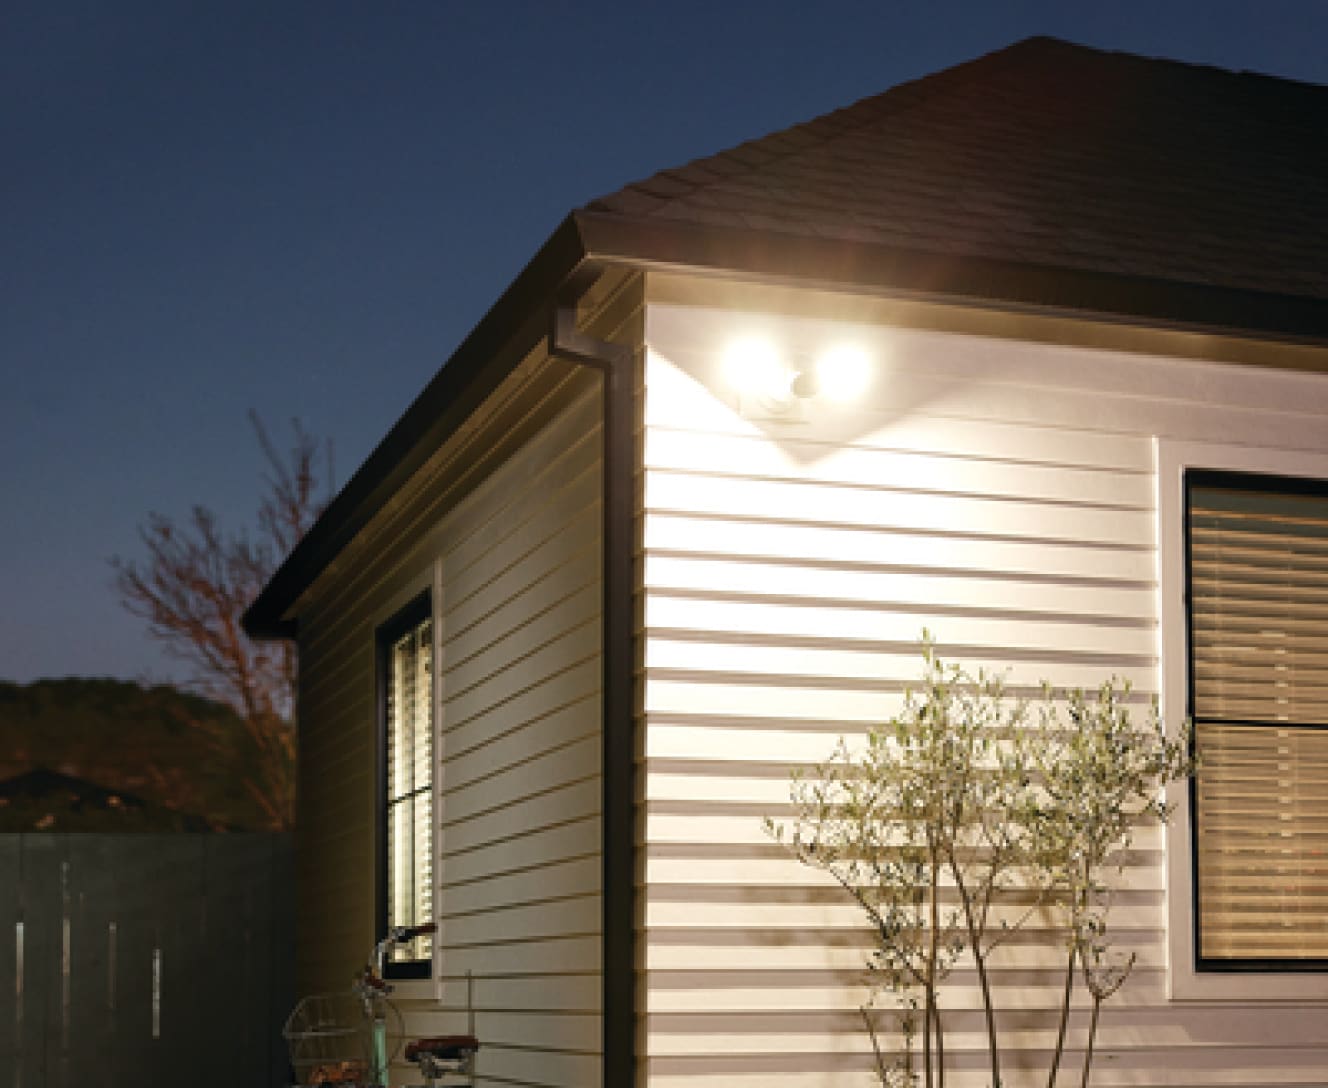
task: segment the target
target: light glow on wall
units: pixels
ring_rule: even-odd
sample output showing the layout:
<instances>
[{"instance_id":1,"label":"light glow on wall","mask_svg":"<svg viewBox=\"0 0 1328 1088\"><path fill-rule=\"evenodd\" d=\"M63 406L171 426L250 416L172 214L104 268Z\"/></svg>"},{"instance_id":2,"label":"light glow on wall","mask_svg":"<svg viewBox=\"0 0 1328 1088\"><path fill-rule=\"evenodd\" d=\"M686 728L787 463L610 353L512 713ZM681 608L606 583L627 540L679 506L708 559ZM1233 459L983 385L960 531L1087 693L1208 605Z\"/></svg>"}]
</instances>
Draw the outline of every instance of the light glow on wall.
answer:
<instances>
[{"instance_id":1,"label":"light glow on wall","mask_svg":"<svg viewBox=\"0 0 1328 1088\"><path fill-rule=\"evenodd\" d=\"M725 350L721 364L725 381L737 392L744 395L765 398L778 403L790 400L795 374L773 341L764 337L751 336L732 341Z\"/></svg>"},{"instance_id":2,"label":"light glow on wall","mask_svg":"<svg viewBox=\"0 0 1328 1088\"><path fill-rule=\"evenodd\" d=\"M848 403L860 397L870 385L872 377L872 363L866 351L859 346L852 344L836 344L817 357L815 366L818 394L828 400L838 403Z\"/></svg>"},{"instance_id":3,"label":"light glow on wall","mask_svg":"<svg viewBox=\"0 0 1328 1088\"><path fill-rule=\"evenodd\" d=\"M745 336L730 342L723 352L721 366L724 382L743 398L759 401L765 411L793 409L799 401L819 399L835 403L848 403L862 395L871 383L873 366L871 357L865 349L851 342L834 343L814 353L785 350L773 339L761 336Z\"/></svg>"}]
</instances>

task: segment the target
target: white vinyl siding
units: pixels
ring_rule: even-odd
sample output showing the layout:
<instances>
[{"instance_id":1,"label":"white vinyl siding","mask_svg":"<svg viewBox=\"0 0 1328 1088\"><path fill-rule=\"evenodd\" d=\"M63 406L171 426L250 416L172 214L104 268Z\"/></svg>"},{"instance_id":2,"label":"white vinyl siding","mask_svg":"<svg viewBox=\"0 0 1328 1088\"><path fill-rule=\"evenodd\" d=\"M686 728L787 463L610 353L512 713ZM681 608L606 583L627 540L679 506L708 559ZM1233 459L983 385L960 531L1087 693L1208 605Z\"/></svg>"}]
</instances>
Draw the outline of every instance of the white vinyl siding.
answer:
<instances>
[{"instance_id":1,"label":"white vinyl siding","mask_svg":"<svg viewBox=\"0 0 1328 1088\"><path fill-rule=\"evenodd\" d=\"M1139 713L1159 691L1156 438L1327 450L1328 384L1318 376L932 332L656 304L647 311L642 552L641 1066L639 1083L657 1088L863 1088L872 1084L869 1043L857 1011L870 935L840 892L764 838L760 818L788 816L788 774L889 715L918 674L917 637L929 628L946 657L1007 670L1016 688L1031 692L1039 680L1091 688L1112 675L1130 679ZM1157 830L1140 834L1129 857L1112 922L1119 947L1138 956L1132 979L1104 1011L1093 1083L1101 1085L1321 1085L1328 1066L1321 1008L1234 1002L1217 1010L1186 1007L1168 1000L1165 837ZM775 424L742 418L719 381L717 362L725 336L754 326L803 347L825 334L858 335L876 358L876 382L862 402L844 407L812 403L803 423ZM1061 953L1036 926L993 963L1009 1088L1043 1085L1064 966ZM952 1042L950 1088L987 1085L980 1003L972 971L959 970L943 997ZM1085 1019L1080 1001L1062 1079L1077 1079Z\"/></svg>"},{"instance_id":2,"label":"white vinyl siding","mask_svg":"<svg viewBox=\"0 0 1328 1088\"><path fill-rule=\"evenodd\" d=\"M435 794L433 916L438 925L432 980L398 981L394 1000L404 1013L406 1034L435 1035L467 1030L469 998L480 1043L476 1088L594 1088L599 1084L601 948L599 782L601 413L598 375L531 356L447 446L409 481L318 582L301 608L301 815L296 847L299 871L298 984L303 992L343 989L372 946L376 775L375 632L426 589L432 593L437 742L431 766ZM400 1062L395 1078L417 1082L419 1072Z\"/></svg>"},{"instance_id":3,"label":"white vinyl siding","mask_svg":"<svg viewBox=\"0 0 1328 1088\"><path fill-rule=\"evenodd\" d=\"M552 1088L592 1088L599 1084L601 884L600 646L601 474L600 400L597 387L587 392L444 519L439 532L442 590L439 618L443 719L440 740L438 939L445 1006L464 1004L467 972L472 973L481 1050L476 1085L537 1085Z\"/></svg>"}]
</instances>

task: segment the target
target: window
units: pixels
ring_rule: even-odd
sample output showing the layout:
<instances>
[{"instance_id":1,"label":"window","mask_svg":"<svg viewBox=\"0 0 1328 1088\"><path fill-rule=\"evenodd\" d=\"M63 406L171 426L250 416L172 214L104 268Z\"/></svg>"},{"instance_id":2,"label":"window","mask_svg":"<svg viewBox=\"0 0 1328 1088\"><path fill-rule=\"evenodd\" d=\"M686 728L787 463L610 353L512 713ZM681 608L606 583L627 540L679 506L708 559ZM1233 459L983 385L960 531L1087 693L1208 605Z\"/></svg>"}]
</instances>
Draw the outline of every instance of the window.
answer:
<instances>
[{"instance_id":1,"label":"window","mask_svg":"<svg viewBox=\"0 0 1328 1088\"><path fill-rule=\"evenodd\" d=\"M433 626L429 594L424 593L378 631L380 762L378 925L380 936L396 926L411 926L432 920L433 876L432 792L433 778ZM429 977L433 942L427 936L392 947L384 971L390 978Z\"/></svg>"},{"instance_id":2,"label":"window","mask_svg":"<svg viewBox=\"0 0 1328 1088\"><path fill-rule=\"evenodd\" d=\"M1201 770L1191 788L1195 966L1199 971L1272 971L1323 970L1328 964L1328 485L1297 478L1189 469L1184 478L1187 573L1188 698Z\"/></svg>"}]
</instances>

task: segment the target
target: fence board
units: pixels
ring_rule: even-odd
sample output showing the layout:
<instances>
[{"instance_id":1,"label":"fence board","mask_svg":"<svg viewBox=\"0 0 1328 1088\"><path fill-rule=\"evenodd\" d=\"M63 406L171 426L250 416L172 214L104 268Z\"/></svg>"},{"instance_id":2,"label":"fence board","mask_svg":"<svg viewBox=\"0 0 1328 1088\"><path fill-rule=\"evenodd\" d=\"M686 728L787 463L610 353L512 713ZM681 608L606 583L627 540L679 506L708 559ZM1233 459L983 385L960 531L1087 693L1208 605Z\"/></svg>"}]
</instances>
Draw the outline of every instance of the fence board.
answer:
<instances>
[{"instance_id":1,"label":"fence board","mask_svg":"<svg viewBox=\"0 0 1328 1088\"><path fill-rule=\"evenodd\" d=\"M152 997L153 948L157 947L160 916L152 881L155 876L153 858L160 836L146 835L138 839L120 839L112 844L115 872L117 943L115 974L116 1007L114 1017L115 1042L112 1055L113 1081L117 1084L131 1084L136 1076L145 1078L151 1083L161 1083L153 1034Z\"/></svg>"},{"instance_id":2,"label":"fence board","mask_svg":"<svg viewBox=\"0 0 1328 1088\"><path fill-rule=\"evenodd\" d=\"M19 874L20 854L17 836L0 836L0 995L4 995L0 1002L0 1088L15 1088L19 1066L16 1020L19 1014L17 977L17 929L19 922Z\"/></svg>"},{"instance_id":3,"label":"fence board","mask_svg":"<svg viewBox=\"0 0 1328 1088\"><path fill-rule=\"evenodd\" d=\"M109 928L115 903L113 857L107 836L70 836L65 840L70 931L69 1031L76 1034L69 1039L69 1053L77 1056L77 1065L71 1072L71 1082L82 1088L114 1088L108 1056L113 1052L115 1037L109 1004L110 993L109 974L110 965Z\"/></svg>"},{"instance_id":4,"label":"fence board","mask_svg":"<svg viewBox=\"0 0 1328 1088\"><path fill-rule=\"evenodd\" d=\"M86 835L20 834L0 838L0 1088L93 1088L186 1081L199 1087L284 1085L287 1068L280 1030L292 999L293 887L290 837L274 835Z\"/></svg>"},{"instance_id":5,"label":"fence board","mask_svg":"<svg viewBox=\"0 0 1328 1088\"><path fill-rule=\"evenodd\" d=\"M59 1021L52 1019L53 979L57 972L58 950L53 938L60 899L59 868L63 855L59 836L40 837L21 852L18 919L23 925L22 958L22 995L20 1000L22 1019L18 1040L19 1058L16 1068L18 1088L61 1088L57 1070L50 1068L50 1059L59 1042Z\"/></svg>"}]
</instances>

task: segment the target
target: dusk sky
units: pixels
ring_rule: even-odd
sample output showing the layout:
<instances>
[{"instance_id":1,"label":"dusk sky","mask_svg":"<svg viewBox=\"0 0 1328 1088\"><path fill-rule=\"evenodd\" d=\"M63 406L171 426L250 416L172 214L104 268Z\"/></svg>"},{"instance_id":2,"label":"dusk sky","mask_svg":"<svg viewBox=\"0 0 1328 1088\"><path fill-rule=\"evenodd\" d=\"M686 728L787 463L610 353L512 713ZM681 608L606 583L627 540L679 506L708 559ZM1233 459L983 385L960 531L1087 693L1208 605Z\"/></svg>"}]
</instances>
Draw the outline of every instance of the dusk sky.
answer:
<instances>
[{"instance_id":1,"label":"dusk sky","mask_svg":"<svg viewBox=\"0 0 1328 1088\"><path fill-rule=\"evenodd\" d=\"M5 503L0 544L0 679L93 674L155 680L185 677L115 600L108 558L139 555L136 528L151 510L182 519L194 503L210 504L232 528L251 524L264 467L245 414L256 408L283 442L292 416L335 444L337 483L344 482L568 211L627 182L822 113L1039 32L1102 47L1328 83L1328 0L1084 2L762 2L586 3L300 0L189 2L7 0L0 7L0 473Z\"/></svg>"}]
</instances>

